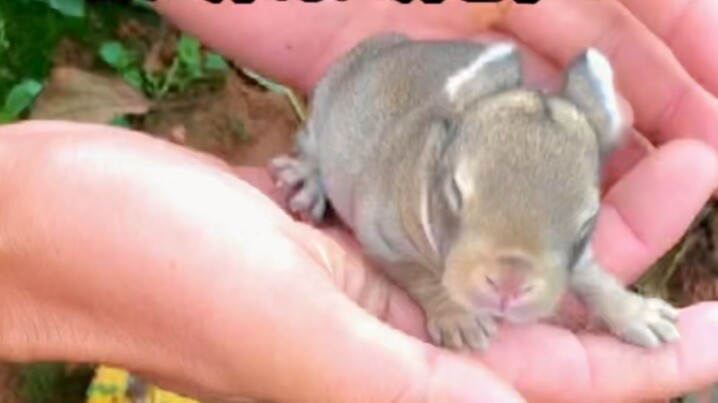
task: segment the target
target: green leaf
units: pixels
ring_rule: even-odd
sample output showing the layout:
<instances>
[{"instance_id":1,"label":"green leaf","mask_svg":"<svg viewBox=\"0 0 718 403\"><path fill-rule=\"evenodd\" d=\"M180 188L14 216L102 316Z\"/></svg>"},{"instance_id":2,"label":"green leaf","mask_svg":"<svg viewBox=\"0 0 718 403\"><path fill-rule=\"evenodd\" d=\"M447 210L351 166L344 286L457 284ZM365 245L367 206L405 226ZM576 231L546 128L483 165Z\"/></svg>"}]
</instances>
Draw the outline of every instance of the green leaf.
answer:
<instances>
[{"instance_id":1,"label":"green leaf","mask_svg":"<svg viewBox=\"0 0 718 403\"><path fill-rule=\"evenodd\" d=\"M133 87L138 90L143 91L143 80L141 70L138 68L132 68L127 70L123 74L124 79Z\"/></svg>"},{"instance_id":2,"label":"green leaf","mask_svg":"<svg viewBox=\"0 0 718 403\"><path fill-rule=\"evenodd\" d=\"M65 38L81 43L92 42L94 47L103 37L107 37L106 30L111 29L114 23L109 22L105 17L97 15L96 21L90 22L88 18L69 18L48 6L47 2L15 0L0 0L0 12L4 21L5 36L9 49L0 52L0 109L12 86L27 76L43 81L52 69L56 47L59 41Z\"/></svg>"},{"instance_id":3,"label":"green leaf","mask_svg":"<svg viewBox=\"0 0 718 403\"><path fill-rule=\"evenodd\" d=\"M201 46L197 39L188 35L182 35L177 45L177 49L180 60L189 73L191 77L198 78L202 76L201 65Z\"/></svg>"},{"instance_id":4,"label":"green leaf","mask_svg":"<svg viewBox=\"0 0 718 403\"><path fill-rule=\"evenodd\" d=\"M145 72L145 88L148 94L153 97L157 95L161 91L162 85L162 75L157 73L151 72Z\"/></svg>"},{"instance_id":5,"label":"green leaf","mask_svg":"<svg viewBox=\"0 0 718 403\"><path fill-rule=\"evenodd\" d=\"M10 46L7 37L5 21L3 16L0 12L0 55Z\"/></svg>"},{"instance_id":6,"label":"green leaf","mask_svg":"<svg viewBox=\"0 0 718 403\"><path fill-rule=\"evenodd\" d=\"M34 100L41 91L43 87L41 83L33 79L27 79L13 87L6 97L4 106L0 112L0 122L9 122L15 120L25 110L30 106L31 106Z\"/></svg>"},{"instance_id":7,"label":"green leaf","mask_svg":"<svg viewBox=\"0 0 718 403\"><path fill-rule=\"evenodd\" d=\"M127 117L123 116L119 116L112 119L109 123L109 125L118 127L127 128L131 128L131 125Z\"/></svg>"},{"instance_id":8,"label":"green leaf","mask_svg":"<svg viewBox=\"0 0 718 403\"><path fill-rule=\"evenodd\" d=\"M75 17L81 18L85 16L85 0L41 0L47 3L51 7L66 16Z\"/></svg>"},{"instance_id":9,"label":"green leaf","mask_svg":"<svg viewBox=\"0 0 718 403\"><path fill-rule=\"evenodd\" d=\"M99 53L101 58L109 65L120 71L126 70L133 62L133 58L131 54L122 43L114 41L106 42L101 45Z\"/></svg>"},{"instance_id":10,"label":"green leaf","mask_svg":"<svg viewBox=\"0 0 718 403\"><path fill-rule=\"evenodd\" d=\"M19 393L22 402L33 403L80 402L85 400L87 391L94 374L93 368L84 366L72 369L61 363L46 363L42 362L24 365L20 367Z\"/></svg>"},{"instance_id":11,"label":"green leaf","mask_svg":"<svg viewBox=\"0 0 718 403\"><path fill-rule=\"evenodd\" d=\"M152 11L156 10L155 9L153 5L153 0L131 0L130 3L132 6Z\"/></svg>"},{"instance_id":12,"label":"green leaf","mask_svg":"<svg viewBox=\"0 0 718 403\"><path fill-rule=\"evenodd\" d=\"M180 38L177 45L177 50L181 61L188 64L199 64L201 55L200 50L201 46L198 40L188 35L184 34Z\"/></svg>"},{"instance_id":13,"label":"green leaf","mask_svg":"<svg viewBox=\"0 0 718 403\"><path fill-rule=\"evenodd\" d=\"M21 368L21 388L20 393L24 401L41 403L49 401L54 397L53 395L57 389L57 385L62 379L64 371L64 366L59 363L33 363Z\"/></svg>"},{"instance_id":14,"label":"green leaf","mask_svg":"<svg viewBox=\"0 0 718 403\"><path fill-rule=\"evenodd\" d=\"M204 65L205 69L212 71L227 71L229 68L229 66L223 57L218 54L213 52L209 52L206 56Z\"/></svg>"}]
</instances>

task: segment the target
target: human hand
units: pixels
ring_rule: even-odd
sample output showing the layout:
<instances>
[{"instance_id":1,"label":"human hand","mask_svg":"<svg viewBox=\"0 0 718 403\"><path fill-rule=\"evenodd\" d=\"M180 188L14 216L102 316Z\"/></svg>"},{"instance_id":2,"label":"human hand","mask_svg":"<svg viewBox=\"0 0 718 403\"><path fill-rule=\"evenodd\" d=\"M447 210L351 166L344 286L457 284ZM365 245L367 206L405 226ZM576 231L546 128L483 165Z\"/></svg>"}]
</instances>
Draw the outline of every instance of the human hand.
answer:
<instances>
[{"instance_id":1,"label":"human hand","mask_svg":"<svg viewBox=\"0 0 718 403\"><path fill-rule=\"evenodd\" d=\"M551 82L553 73L587 46L596 46L610 58L615 68L619 89L634 111L635 131L628 145L614 156L607 173L604 205L594 241L598 261L629 283L678 239L716 185L716 162L712 149L718 145L718 83L710 76L718 62L718 54L711 54L711 43L693 39L710 36L717 28L718 8L708 0L694 2L674 0L647 3L640 1L543 0L536 6L513 6L492 36L509 36L520 41L528 53L534 82ZM241 63L308 91L335 57L371 33L395 29L419 38L483 38L476 21L496 5L475 5L453 2L440 7L415 4L408 6L379 0L352 3L292 4L269 2L244 7L231 4L198 6L159 1L157 7L184 28ZM596 379L583 383L585 392L595 396L595 389L587 389L591 381L602 385L599 398L646 398L666 395L717 379L715 368L717 358L686 350L702 343L685 339L671 353L684 352L684 362L703 358L712 369L699 374L689 370L673 378L672 386L660 385L658 372L670 371L671 359L648 354L642 364L625 347L610 341L598 348L590 342L572 351L569 347L554 372L526 369L528 380L511 369L525 364L526 356L543 365L558 357L551 351L541 356L540 347L567 340L556 334L551 337L537 337L533 350L509 343L510 348L493 347L483 360L510 380L527 396L550 400L575 398L567 384L582 385L579 374ZM715 308L693 307L696 331L715 320ZM580 358L583 354L605 359L603 376ZM630 357L631 367L617 368L617 358ZM627 381L626 373L633 371L644 379ZM527 338L528 329L522 329L521 338ZM666 366L656 365L653 360L662 361ZM570 338L574 343L588 340ZM561 378L561 385L551 383Z\"/></svg>"},{"instance_id":2,"label":"human hand","mask_svg":"<svg viewBox=\"0 0 718 403\"><path fill-rule=\"evenodd\" d=\"M718 378L718 357L705 353L712 348L712 329L718 326L718 302L694 306L682 311L679 327L682 334L681 342L661 351L650 352L641 348L626 344L611 336L591 334L580 328L585 318L572 316L577 312L565 311L569 315L561 318L572 329L546 324L527 326L502 326L497 338L485 353L474 353L473 358L479 363L498 374L520 392L523 398L530 402L621 401L645 401L673 396L702 387ZM381 311L367 310L388 324L425 342L430 341L425 332L423 315L412 302L412 308L404 307L389 315L382 315ZM356 280L349 281L358 292L339 286L354 301L359 301L358 295L377 295L375 289L386 287L385 279L369 266L351 266L342 276L356 276ZM254 168L240 168L241 175L259 188L279 198L264 171ZM348 234L336 227L328 227L325 232L340 240L347 253L357 254L361 251ZM628 181L636 180L657 167L653 165L649 167L640 167ZM666 153L652 163L669 168L672 161L666 159ZM397 301L405 302L404 292L392 288L390 295L396 293ZM481 386L487 390L492 390L494 385L487 383Z\"/></svg>"},{"instance_id":3,"label":"human hand","mask_svg":"<svg viewBox=\"0 0 718 403\"><path fill-rule=\"evenodd\" d=\"M473 402L478 401L522 402L517 393L484 367L430 345L382 323L377 316L408 332L421 328L421 314L407 297L361 260L350 238L334 231L335 239L294 221L270 200L220 161L141 134L104 126L51 122L34 122L0 126L0 360L97 362L124 367L160 385L210 401L239 401L240 397L294 402L407 401ZM246 180L268 190L267 177L250 170L240 170Z\"/></svg>"},{"instance_id":4,"label":"human hand","mask_svg":"<svg viewBox=\"0 0 718 403\"><path fill-rule=\"evenodd\" d=\"M578 334L554 326L505 327L486 355L471 360L427 343L421 310L363 259L355 242L335 227L322 232L292 220L257 188L275 196L265 171L247 168L233 170L217 160L136 133L101 126L47 122L33 122L0 127L0 246L0 358L17 361L52 360L107 363L128 368L163 386L209 400L238 401L241 396L279 401L431 401L570 402L580 400L629 401L673 394L704 385L718 376L718 360L712 355L713 335L718 329L718 304L706 304L685 310L680 321L682 342L661 351L648 353L605 336ZM653 162L659 166L670 166L665 153Z\"/></svg>"}]
</instances>

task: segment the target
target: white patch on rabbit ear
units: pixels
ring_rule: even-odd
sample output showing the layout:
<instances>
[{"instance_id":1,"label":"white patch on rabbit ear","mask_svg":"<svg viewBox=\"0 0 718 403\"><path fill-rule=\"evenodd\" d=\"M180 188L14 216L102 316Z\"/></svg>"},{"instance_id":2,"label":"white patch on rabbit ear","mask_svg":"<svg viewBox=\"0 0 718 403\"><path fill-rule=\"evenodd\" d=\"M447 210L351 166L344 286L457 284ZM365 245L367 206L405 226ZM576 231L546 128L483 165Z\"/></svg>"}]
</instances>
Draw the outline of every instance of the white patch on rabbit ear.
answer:
<instances>
[{"instance_id":1,"label":"white patch on rabbit ear","mask_svg":"<svg viewBox=\"0 0 718 403\"><path fill-rule=\"evenodd\" d=\"M598 91L603 99L603 104L607 111L609 118L609 125L608 129L611 134L618 135L621 128L620 116L620 112L618 108L618 103L614 88L614 74L609 62L600 52L595 49L589 49L586 53L587 66L589 74L591 74L598 86Z\"/></svg>"},{"instance_id":2,"label":"white patch on rabbit ear","mask_svg":"<svg viewBox=\"0 0 718 403\"><path fill-rule=\"evenodd\" d=\"M573 267L575 270L579 270L583 269L587 266L594 263L595 259L593 254L592 245L589 243L583 250L579 256Z\"/></svg>"},{"instance_id":3,"label":"white patch on rabbit ear","mask_svg":"<svg viewBox=\"0 0 718 403\"><path fill-rule=\"evenodd\" d=\"M484 68L488 65L495 62L500 61L512 56L516 50L515 45L508 43L498 43L500 44L491 45L472 62L467 66L459 70L447 79L445 90L451 100L454 100L462 87L473 79Z\"/></svg>"},{"instance_id":4,"label":"white patch on rabbit ear","mask_svg":"<svg viewBox=\"0 0 718 403\"><path fill-rule=\"evenodd\" d=\"M563 92L565 97L572 102L587 116L597 133L602 155L606 155L616 147L623 139L625 132L620 112L614 80L614 72L607 58L598 49L590 48L575 59L567 72L566 81Z\"/></svg>"}]
</instances>

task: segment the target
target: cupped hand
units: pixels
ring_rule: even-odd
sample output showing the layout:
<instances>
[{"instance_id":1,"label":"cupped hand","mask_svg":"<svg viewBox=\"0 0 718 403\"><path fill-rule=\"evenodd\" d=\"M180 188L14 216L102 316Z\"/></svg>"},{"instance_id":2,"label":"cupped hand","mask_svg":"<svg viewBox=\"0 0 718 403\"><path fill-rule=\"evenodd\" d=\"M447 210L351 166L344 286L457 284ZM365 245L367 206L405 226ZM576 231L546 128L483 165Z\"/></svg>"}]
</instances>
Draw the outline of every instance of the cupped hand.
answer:
<instances>
[{"instance_id":1,"label":"cupped hand","mask_svg":"<svg viewBox=\"0 0 718 403\"><path fill-rule=\"evenodd\" d=\"M606 169L605 198L593 244L599 261L626 282L634 280L678 239L718 183L715 151L718 147L718 81L713 73L718 67L718 53L709 39L718 33L718 4L711 0L541 0L537 5L475 4L449 0L441 6L420 4L404 5L388 0L375 0L311 4L264 2L249 6L231 5L195 5L159 0L158 9L183 28L242 64L282 81L308 93L330 63L364 37L378 32L399 31L416 38L463 38L510 37L525 49L532 82L556 85L556 72L586 47L596 47L606 54L614 66L618 88L632 113L633 130L625 146L614 155ZM611 339L574 335L558 328L542 326L502 331L505 336L480 360L515 385L530 400L575 401L578 395L583 400L635 400L674 394L718 379L718 354L711 350L709 337L718 315L717 306L708 304L684 310L681 321L682 343L659 352L647 352L628 347ZM497 22L491 31L485 30L488 19Z\"/></svg>"},{"instance_id":2,"label":"cupped hand","mask_svg":"<svg viewBox=\"0 0 718 403\"><path fill-rule=\"evenodd\" d=\"M611 336L572 330L550 325L502 327L499 335L486 354L474 354L474 359L516 388L528 402L616 401L644 401L654 398L666 398L704 386L718 378L718 355L705 353L712 348L713 340L712 332L718 325L718 304L712 303L692 307L683 311L680 326L682 341L678 344L662 350L651 352L625 344ZM391 326L423 341L428 341L423 326L423 315L401 292L392 286L372 267L341 264L327 263L324 268L339 275L334 282L350 299ZM625 184L612 189L610 196L620 201L626 196L621 193L637 180L653 181L653 187L660 188L665 181L676 181L667 185L675 185L683 179L680 171L671 176L672 171L680 169L670 152L659 150L650 161L638 166L624 178ZM629 249L637 240L624 232L630 229L608 213L604 213L601 231L616 231L614 243L629 242ZM271 195L277 195L263 170L243 168L238 171L248 181ZM337 228L329 228L324 231L339 241L346 253L359 255L360 251L348 234ZM694 155L701 164L697 172L717 169L711 154L700 155L700 151ZM693 144L675 144L685 150L675 150L678 154L695 152L689 149ZM305 240L321 248L327 247L321 239L306 238ZM487 382L481 386L486 392L503 385ZM712 185L716 177L708 175L705 185ZM705 186L703 192L705 198L712 187ZM649 249L655 246L645 244L640 247ZM353 387L359 389L359 378ZM563 318L571 322L577 318Z\"/></svg>"},{"instance_id":3,"label":"cupped hand","mask_svg":"<svg viewBox=\"0 0 718 403\"><path fill-rule=\"evenodd\" d=\"M336 233L334 238L292 220L276 204L218 160L141 134L102 126L53 122L33 122L0 126L0 360L96 362L124 367L162 386L210 401L241 401L242 397L282 402L423 401L450 402L521 402L520 396L487 368L432 346L376 319L383 318L405 330L420 329L421 315L409 299L360 260L348 237ZM266 181L254 171L242 171L244 178L266 190Z\"/></svg>"},{"instance_id":4,"label":"cupped hand","mask_svg":"<svg viewBox=\"0 0 718 403\"><path fill-rule=\"evenodd\" d=\"M590 401L601 402L646 401L674 396L703 387L718 379L718 353L712 353L713 333L718 327L718 303L706 303L682 310L679 326L683 338L679 343L660 350L650 351L624 343L609 335L582 330L585 318L573 316L582 313L568 309L561 320L573 328L544 324L525 326L501 326L499 334L486 353L475 353L472 358L482 367L489 369L518 391L527 402L561 402ZM324 269L339 275L334 277L334 284L354 302L392 327L428 343L421 311L403 292L392 285L371 265L349 265L336 261L327 260ZM638 166L623 179L626 183L611 190L610 197L621 201L634 181L649 181L657 189L683 181L681 169L672 152L660 149L650 160ZM607 204L607 212L602 215L599 231L614 231L613 237L603 238L597 242L629 243L624 250L634 254L633 246L644 250L640 253L651 253L657 246L645 243L630 233L631 229L614 214L615 208ZM677 155L692 156L699 165L695 173L718 169L714 157L699 147L692 151L693 143L675 144ZM280 200L266 173L258 168L239 168L240 175L255 186ZM338 241L345 252L360 260L360 249L350 235L340 228L325 228L323 232ZM707 197L716 180L715 174L704 175L701 181L703 198ZM325 244L323 237L304 239L321 249L334 247L333 243ZM489 380L480 386L486 392L504 388L503 383L493 383ZM640 267L628 267L627 272L619 273L625 281L635 272L640 272ZM360 390L361 379L350 387ZM479 401L493 401L487 394ZM427 350L436 351L434 347L426 346ZM468 383L463 388L470 390Z\"/></svg>"},{"instance_id":5,"label":"cupped hand","mask_svg":"<svg viewBox=\"0 0 718 403\"><path fill-rule=\"evenodd\" d=\"M422 313L410 299L363 259L353 239L337 227L321 231L293 220L269 197L275 194L263 169L231 169L219 161L137 133L99 126L52 122L34 122L0 127L0 235L0 358L14 360L56 360L102 362L130 369L163 386L211 401L240 401L246 397L273 401L340 402L350 401L515 402L631 401L668 396L706 385L718 376L718 360L713 346L718 324L718 304L705 304L684 310L679 321L682 342L652 353L620 342L610 336L584 334L549 325L504 327L487 354L468 357L428 344ZM670 173L676 166L671 153L662 150L632 171L624 180L681 180ZM691 154L702 169L715 168L715 160L688 142L675 152ZM608 217L603 224L607 230L626 230L624 224ZM706 194L713 183L706 176L698 178ZM612 197L622 198L620 187Z\"/></svg>"}]
</instances>

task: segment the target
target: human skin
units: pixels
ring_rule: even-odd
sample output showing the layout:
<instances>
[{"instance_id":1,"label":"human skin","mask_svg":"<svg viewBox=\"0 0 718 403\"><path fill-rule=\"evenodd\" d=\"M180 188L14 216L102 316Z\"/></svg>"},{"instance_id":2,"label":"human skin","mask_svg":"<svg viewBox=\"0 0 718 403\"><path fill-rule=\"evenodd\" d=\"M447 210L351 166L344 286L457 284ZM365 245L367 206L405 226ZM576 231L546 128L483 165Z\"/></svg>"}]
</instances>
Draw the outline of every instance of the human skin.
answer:
<instances>
[{"instance_id":1,"label":"human skin","mask_svg":"<svg viewBox=\"0 0 718 403\"><path fill-rule=\"evenodd\" d=\"M422 314L410 300L369 265L363 263L354 242L339 229L315 230L290 218L257 188L271 193L267 174L255 169L234 170L216 160L142 134L107 127L59 122L31 122L0 127L0 326L0 358L13 361L60 360L74 362L101 362L125 367L174 390L223 402L241 396L287 401L424 401L571 402L581 395L601 401L631 401L671 395L703 386L718 376L718 358L713 347L718 324L718 303L706 303L683 310L679 324L681 343L652 352L624 344L610 336L585 334L547 325L504 327L487 355L470 360L426 343ZM609 250L625 241L656 254L657 246L632 238L632 230L611 210L629 213L636 200L620 205L636 183L650 183L650 196L667 199L650 208L670 212L669 203L679 203L684 212L695 211L715 185L718 162L710 151L691 140L666 146L630 172L611 191L597 231L613 231L614 237L599 237ZM691 217L667 214L666 220L637 221L649 227L641 230L677 233ZM688 192L679 200L672 196L678 186ZM693 178L688 187L683 183L685 174Z\"/></svg>"},{"instance_id":2,"label":"human skin","mask_svg":"<svg viewBox=\"0 0 718 403\"><path fill-rule=\"evenodd\" d=\"M676 345L650 352L620 342L609 336L586 334L548 325L505 327L487 354L469 359L427 344L420 310L373 268L362 262L354 241L336 227L320 231L294 221L256 189L272 192L264 171L243 168L236 171L220 162L140 134L104 127L55 122L39 122L0 126L0 358L18 361L57 359L109 363L133 369L171 388L226 400L240 395L286 401L522 401L568 402L589 396L597 401L633 401L669 396L703 386L718 378L718 357L713 336L718 329L718 304L705 303L682 310L679 326L683 339ZM703 107L673 107L675 116L662 119L683 130L645 135L659 148L633 148L618 155L615 173L605 196L594 243L600 262L629 282L677 240L718 182L718 163L710 144L715 131L698 131L716 125L715 117L707 113L716 97L710 96ZM309 4L262 2L248 8L166 0L157 5L176 22L226 54L307 91L331 58L366 32L365 24L388 23L389 18L357 19L365 10L346 15L346 7L375 7L386 13L404 10L371 2ZM657 65L653 70L668 73L652 87L695 88L701 67L692 67L693 75ZM465 12L425 13L419 8L391 24L430 33L410 19L435 18L446 21ZM636 126L650 128L652 107L632 99L641 90L623 90L636 113ZM679 97L679 105L710 91L710 79L702 79L699 94ZM330 46L319 42L331 31L343 37ZM314 39L308 40L296 20L313 27ZM272 25L263 19L269 7L275 7ZM676 51L685 64L696 57ZM452 24L462 36L471 35L458 24ZM431 31L440 35L440 24L431 24ZM236 45L237 38L244 38L251 46ZM588 22L601 20L594 9ZM663 101L655 94L643 102ZM290 39L293 51L281 51ZM664 140L691 136L697 140ZM713 29L694 24L691 30ZM286 35L272 38L270 30Z\"/></svg>"}]
</instances>

